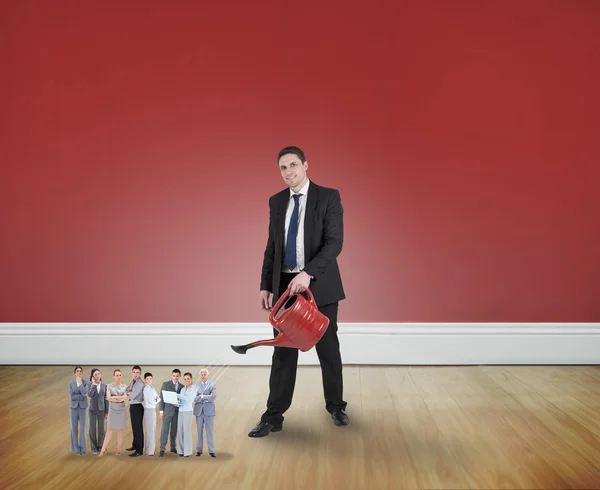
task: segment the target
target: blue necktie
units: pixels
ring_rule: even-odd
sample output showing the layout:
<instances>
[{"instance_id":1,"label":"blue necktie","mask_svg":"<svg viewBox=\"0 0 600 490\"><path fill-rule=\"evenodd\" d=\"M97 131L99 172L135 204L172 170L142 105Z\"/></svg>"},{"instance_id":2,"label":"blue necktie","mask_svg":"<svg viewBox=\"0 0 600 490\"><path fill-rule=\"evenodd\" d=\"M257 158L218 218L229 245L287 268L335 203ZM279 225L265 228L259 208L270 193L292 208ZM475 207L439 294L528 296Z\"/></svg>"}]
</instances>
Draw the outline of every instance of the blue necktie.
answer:
<instances>
[{"instance_id":1,"label":"blue necktie","mask_svg":"<svg viewBox=\"0 0 600 490\"><path fill-rule=\"evenodd\" d=\"M293 196L295 200L294 208L289 225L287 240L285 251L285 264L290 270L294 270L297 264L296 251L296 240L298 231L299 199L302 194L294 194Z\"/></svg>"}]
</instances>

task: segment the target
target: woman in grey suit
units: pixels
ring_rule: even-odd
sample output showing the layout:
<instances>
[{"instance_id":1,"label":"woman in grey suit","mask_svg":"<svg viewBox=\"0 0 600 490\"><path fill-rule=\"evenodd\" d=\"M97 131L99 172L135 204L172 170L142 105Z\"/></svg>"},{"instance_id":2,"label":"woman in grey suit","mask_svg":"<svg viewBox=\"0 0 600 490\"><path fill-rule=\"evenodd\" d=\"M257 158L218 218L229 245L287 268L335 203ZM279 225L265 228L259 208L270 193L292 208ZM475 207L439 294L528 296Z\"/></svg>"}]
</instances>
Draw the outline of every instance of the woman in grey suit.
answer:
<instances>
[{"instance_id":1,"label":"woman in grey suit","mask_svg":"<svg viewBox=\"0 0 600 490\"><path fill-rule=\"evenodd\" d=\"M107 385L102 382L101 373L97 368L91 370L90 383L88 390L89 402L89 436L92 453L96 455L99 453L104 441L105 431L105 422L107 421L109 409L109 403L106 399L106 393Z\"/></svg>"},{"instance_id":2,"label":"woman in grey suit","mask_svg":"<svg viewBox=\"0 0 600 490\"><path fill-rule=\"evenodd\" d=\"M108 426L107 431L99 457L104 456L112 435L113 430L118 430L117 437L117 450L116 455L120 455L122 448L122 443L124 435L123 431L127 426L127 410L124 402L128 399L126 392L127 386L121 383L122 374L120 370L116 369L113 374L114 382L107 386L106 398L110 403L110 407L108 415Z\"/></svg>"},{"instance_id":3,"label":"woman in grey suit","mask_svg":"<svg viewBox=\"0 0 600 490\"><path fill-rule=\"evenodd\" d=\"M70 398L71 445L71 451L76 454L83 455L87 453L86 436L86 413L88 406L88 401L87 397L89 381L81 379L83 371L81 367L77 366L74 371L75 375L75 379L71 380L68 386Z\"/></svg>"}]
</instances>

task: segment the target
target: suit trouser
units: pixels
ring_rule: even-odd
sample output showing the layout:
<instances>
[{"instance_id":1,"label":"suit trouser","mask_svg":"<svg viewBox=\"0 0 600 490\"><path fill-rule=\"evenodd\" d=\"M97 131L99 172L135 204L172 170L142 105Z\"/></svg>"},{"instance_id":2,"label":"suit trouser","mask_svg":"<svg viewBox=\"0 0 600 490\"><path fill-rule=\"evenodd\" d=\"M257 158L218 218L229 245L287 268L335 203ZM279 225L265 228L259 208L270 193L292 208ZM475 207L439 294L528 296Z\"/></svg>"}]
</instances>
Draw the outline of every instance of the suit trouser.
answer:
<instances>
[{"instance_id":1,"label":"suit trouser","mask_svg":"<svg viewBox=\"0 0 600 490\"><path fill-rule=\"evenodd\" d=\"M154 455L155 450L156 432L156 409L147 409L144 413L145 427L146 431L145 436L145 453L148 455Z\"/></svg>"},{"instance_id":2,"label":"suit trouser","mask_svg":"<svg viewBox=\"0 0 600 490\"><path fill-rule=\"evenodd\" d=\"M338 302L332 304L320 306L319 311L325 315L330 321L328 328L323 336L315 346L321 367L325 404L326 409L329 413L346 408L347 404L343 399L343 387L342 364L339 341L337 334L338 328L337 324ZM269 384L270 391L267 403L267 409L261 417L261 421L268 422L278 427L282 426L284 419L283 415L291 405L296 381L298 354L298 348L274 347ZM281 276L279 298L286 291L290 282L298 274L289 274L283 273ZM275 338L279 333L277 329L273 329Z\"/></svg>"},{"instance_id":3,"label":"suit trouser","mask_svg":"<svg viewBox=\"0 0 600 490\"><path fill-rule=\"evenodd\" d=\"M143 454L144 450L144 430L143 426L144 408L140 402L135 404L130 404L130 413L133 436L133 440L132 445L137 453Z\"/></svg>"},{"instance_id":4,"label":"suit trouser","mask_svg":"<svg viewBox=\"0 0 600 490\"><path fill-rule=\"evenodd\" d=\"M71 408L70 411L71 435L71 451L76 454L87 454L86 433L86 408Z\"/></svg>"},{"instance_id":5,"label":"suit trouser","mask_svg":"<svg viewBox=\"0 0 600 490\"><path fill-rule=\"evenodd\" d=\"M92 452L100 452L103 445L105 434L105 423L106 411L95 411L89 410L89 431L90 445Z\"/></svg>"},{"instance_id":6,"label":"suit trouser","mask_svg":"<svg viewBox=\"0 0 600 490\"><path fill-rule=\"evenodd\" d=\"M206 429L206 436L208 448L209 453L214 453L214 416L209 416L203 414L196 416L197 428L197 446L196 448L197 452L203 452L203 427L207 428Z\"/></svg>"},{"instance_id":7,"label":"suit trouser","mask_svg":"<svg viewBox=\"0 0 600 490\"><path fill-rule=\"evenodd\" d=\"M164 418L162 424L160 442L160 450L165 451L168 435L169 437L169 427L170 429L170 450L176 450L176 437L178 425L178 410L176 410L170 414L164 413Z\"/></svg>"},{"instance_id":8,"label":"suit trouser","mask_svg":"<svg viewBox=\"0 0 600 490\"><path fill-rule=\"evenodd\" d=\"M178 454L183 454L184 456L188 456L192 454L192 421L193 411L187 412L179 412L178 416L177 433L177 450Z\"/></svg>"}]
</instances>

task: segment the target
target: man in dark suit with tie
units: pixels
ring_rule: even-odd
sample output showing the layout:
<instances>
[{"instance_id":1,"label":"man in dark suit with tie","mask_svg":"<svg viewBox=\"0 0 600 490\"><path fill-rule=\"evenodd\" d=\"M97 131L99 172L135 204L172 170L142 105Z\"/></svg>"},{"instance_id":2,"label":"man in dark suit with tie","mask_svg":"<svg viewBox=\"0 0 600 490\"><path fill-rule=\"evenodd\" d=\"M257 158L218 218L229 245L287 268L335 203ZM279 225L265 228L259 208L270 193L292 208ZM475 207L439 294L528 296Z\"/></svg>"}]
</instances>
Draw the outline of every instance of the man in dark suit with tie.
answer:
<instances>
[{"instance_id":1,"label":"man in dark suit with tie","mask_svg":"<svg viewBox=\"0 0 600 490\"><path fill-rule=\"evenodd\" d=\"M343 399L342 363L337 332L338 304L345 296L337 260L343 246L343 210L339 190L316 185L307 178L308 163L302 150L291 145L281 150L278 155L278 166L287 188L269 198L270 217L268 238L263 261L260 289L260 301L264 310L270 310L285 291L290 287L290 295L301 293L310 288L318 308L330 321L327 331L315 346L321 367L326 410L330 413L334 423L339 426L350 424L345 411L347 404ZM296 379L298 348L274 347L270 377L270 392L267 402L267 409L263 414L259 423L249 432L248 437L264 437L270 433L282 430L284 414L291 406ZM279 334L274 328L274 336Z\"/></svg>"}]
</instances>

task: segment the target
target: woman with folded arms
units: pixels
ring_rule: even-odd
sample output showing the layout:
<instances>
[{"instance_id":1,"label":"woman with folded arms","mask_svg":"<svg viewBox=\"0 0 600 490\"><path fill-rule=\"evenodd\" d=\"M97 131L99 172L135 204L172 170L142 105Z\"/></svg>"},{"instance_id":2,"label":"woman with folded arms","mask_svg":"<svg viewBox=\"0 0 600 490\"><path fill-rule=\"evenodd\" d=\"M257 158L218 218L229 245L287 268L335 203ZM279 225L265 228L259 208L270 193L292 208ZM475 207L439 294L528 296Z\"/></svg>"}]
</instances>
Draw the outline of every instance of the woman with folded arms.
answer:
<instances>
[{"instance_id":1,"label":"woman with folded arms","mask_svg":"<svg viewBox=\"0 0 600 490\"><path fill-rule=\"evenodd\" d=\"M127 426L127 410L124 402L128 399L126 392L127 386L121 383L122 374L120 370L116 369L113 374L114 380L107 388L106 394L106 398L110 403L107 431L99 457L104 456L114 430L118 430L117 437L117 457L121 452L124 435L123 431Z\"/></svg>"}]
</instances>

